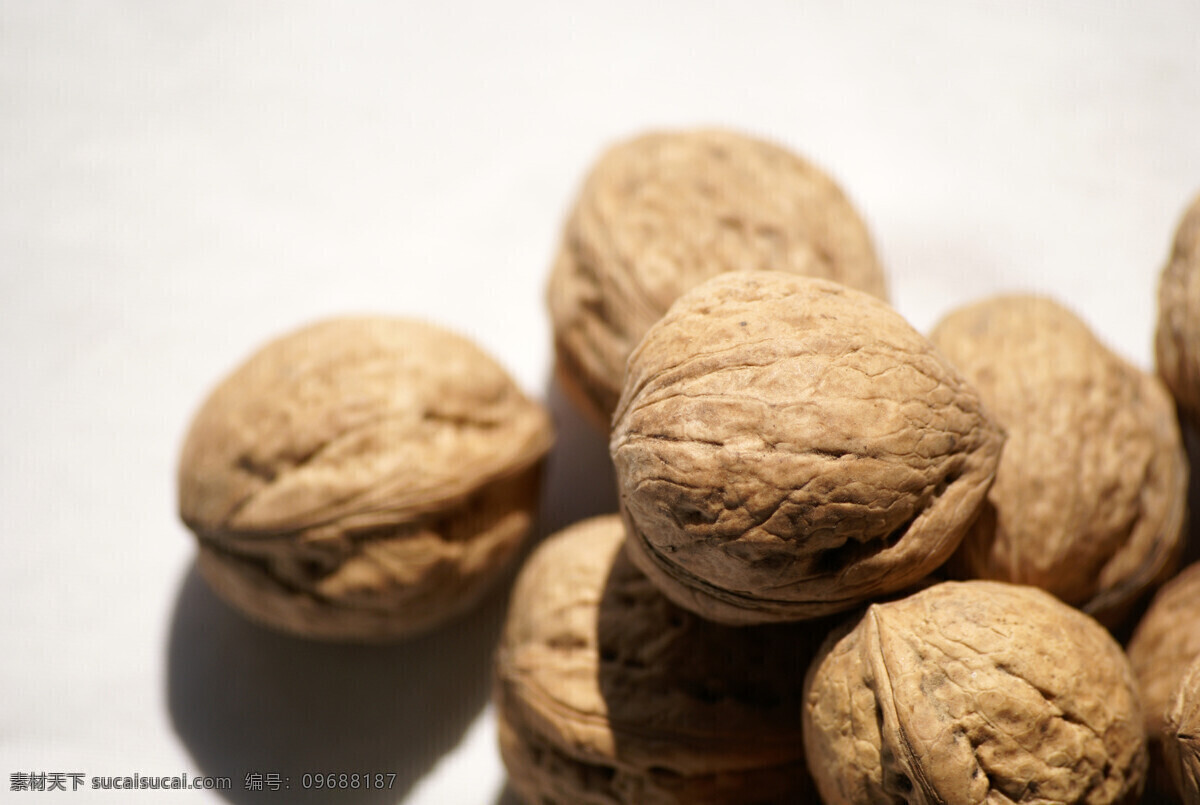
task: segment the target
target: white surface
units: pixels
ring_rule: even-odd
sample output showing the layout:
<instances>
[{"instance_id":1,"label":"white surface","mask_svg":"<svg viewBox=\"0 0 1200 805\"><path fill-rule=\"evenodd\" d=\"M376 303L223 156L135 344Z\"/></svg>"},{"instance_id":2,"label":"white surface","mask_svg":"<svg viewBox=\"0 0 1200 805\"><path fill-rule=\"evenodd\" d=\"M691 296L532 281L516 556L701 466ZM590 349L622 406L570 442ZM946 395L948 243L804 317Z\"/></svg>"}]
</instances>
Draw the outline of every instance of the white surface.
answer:
<instances>
[{"instance_id":1,"label":"white surface","mask_svg":"<svg viewBox=\"0 0 1200 805\"><path fill-rule=\"evenodd\" d=\"M0 772L6 797L12 772L85 772L86 776L200 774L233 776L233 802L499 803L505 783L487 705L489 657L503 594L462 624L413 644L379 650L312 645L252 628L213 599L191 571L193 545L174 515L174 460L189 417L213 383L266 339L314 318L353 310L419 314L472 334L534 394L547 395L551 350L542 289L565 209L588 165L606 143L653 126L727 125L778 138L833 172L870 221L900 311L925 330L950 308L997 289L1041 289L1072 305L1121 354L1149 367L1157 276L1182 207L1200 187L1200 8L1194 0L1102 3L682 3L525 4L4 2L0 9L0 423L2 437L0 607ZM543 531L609 505L602 445L555 399L563 437L552 459ZM396 790L302 799L296 776L304 772L395 771ZM224 802L211 792L78 793L88 801ZM242 792L245 771L291 773L289 795Z\"/></svg>"}]
</instances>

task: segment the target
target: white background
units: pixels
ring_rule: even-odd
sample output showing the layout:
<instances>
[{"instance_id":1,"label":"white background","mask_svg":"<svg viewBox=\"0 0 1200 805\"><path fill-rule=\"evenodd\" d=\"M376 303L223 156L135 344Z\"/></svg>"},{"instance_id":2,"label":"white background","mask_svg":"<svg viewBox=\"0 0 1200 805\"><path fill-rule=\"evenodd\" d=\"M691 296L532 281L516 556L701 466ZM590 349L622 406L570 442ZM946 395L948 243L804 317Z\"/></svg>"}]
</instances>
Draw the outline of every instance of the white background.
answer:
<instances>
[{"instance_id":1,"label":"white background","mask_svg":"<svg viewBox=\"0 0 1200 805\"><path fill-rule=\"evenodd\" d=\"M539 533L613 505L601 438L583 428L548 382L552 351L542 292L562 220L584 171L606 144L649 128L723 124L780 140L832 172L864 213L888 270L896 307L923 331L951 308L996 290L1043 290L1071 306L1125 357L1150 368L1157 278L1180 212L1200 187L1200 5L1194 0L1142 2L644 3L52 2L0 2L0 446L0 770L4 798L38 799L8 791L12 772L80 772L92 776L200 774L233 776L232 802L508 803L488 705L489 659L503 607L503 589L471 617L417 642L379 649L315 645L254 628L214 599L192 571L193 543L175 516L174 462L191 415L213 384L265 340L315 318L352 311L420 315L468 333L488 348L530 393L549 401L560 423ZM305 797L297 789L303 772L396 772L394 790ZM215 793L78 793L63 801L224 802ZM290 774L289 794L247 794L245 772Z\"/></svg>"}]
</instances>

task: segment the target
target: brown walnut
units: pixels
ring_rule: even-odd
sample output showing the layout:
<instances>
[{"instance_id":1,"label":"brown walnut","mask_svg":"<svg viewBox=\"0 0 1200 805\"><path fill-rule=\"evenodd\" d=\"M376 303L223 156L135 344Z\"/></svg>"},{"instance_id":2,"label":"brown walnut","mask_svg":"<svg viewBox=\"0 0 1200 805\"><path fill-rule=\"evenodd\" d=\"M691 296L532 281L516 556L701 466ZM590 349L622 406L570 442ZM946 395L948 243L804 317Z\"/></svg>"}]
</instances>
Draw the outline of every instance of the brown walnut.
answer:
<instances>
[{"instance_id":1,"label":"brown walnut","mask_svg":"<svg viewBox=\"0 0 1200 805\"><path fill-rule=\"evenodd\" d=\"M1137 677L1145 710L1147 733L1153 741L1163 732L1165 712L1169 698L1178 685L1189 665L1200 656L1200 576L1200 562L1190 565L1162 586L1139 622L1128 644L1128 656Z\"/></svg>"},{"instance_id":2,"label":"brown walnut","mask_svg":"<svg viewBox=\"0 0 1200 805\"><path fill-rule=\"evenodd\" d=\"M1188 466L1171 399L1158 379L1126 362L1103 345L1082 320L1049 298L1011 294L982 301L952 312L932 331L931 340L977 388L989 410L1003 425L1009 437L983 513L964 540L951 566L965 578L988 578L1038 586L1112 626L1137 598L1175 571L1183 546Z\"/></svg>"},{"instance_id":3,"label":"brown walnut","mask_svg":"<svg viewBox=\"0 0 1200 805\"><path fill-rule=\"evenodd\" d=\"M178 473L179 515L199 539L199 570L217 593L255 620L308 637L355 640L388 640L424 631L471 606L513 557L529 528L538 488L540 461L553 440L549 418L540 406L524 396L500 366L465 338L422 322L383 318L345 318L320 322L267 344L221 383L197 412L183 447Z\"/></svg>"},{"instance_id":4,"label":"brown walnut","mask_svg":"<svg viewBox=\"0 0 1200 805\"><path fill-rule=\"evenodd\" d=\"M714 620L735 624L804 619L832 613L916 583L949 558L980 508L999 458L1004 435L984 410L975 391L928 342L884 302L832 282L776 272L741 272L719 275L680 298L632 354L610 444L617 473L621 510L629 527L631 558L678 604Z\"/></svg>"},{"instance_id":5,"label":"brown walnut","mask_svg":"<svg viewBox=\"0 0 1200 805\"><path fill-rule=\"evenodd\" d=\"M954 805L1016 803L1136 803L1142 792L1147 760L1141 713L1131 669L1118 644L1095 620L1038 589L999 582L945 582L895 602L872 605L865 614L831 634L807 674L803 721L810 768L825 805L892 803Z\"/></svg>"},{"instance_id":6,"label":"brown walnut","mask_svg":"<svg viewBox=\"0 0 1200 805\"><path fill-rule=\"evenodd\" d=\"M681 294L718 273L733 270L772 269L831 279L886 298L885 281L865 225L839 187L820 169L777 145L728 131L704 130L649 133L614 146L597 161L581 190L567 221L548 287L548 301L555 337L558 375L565 391L606 432L620 394L625 360L645 332Z\"/></svg>"},{"instance_id":7,"label":"brown walnut","mask_svg":"<svg viewBox=\"0 0 1200 805\"><path fill-rule=\"evenodd\" d=\"M1161 274L1158 295L1158 318L1155 342L1157 369L1182 409L1200 427L1200 196L1196 196L1177 227L1171 255Z\"/></svg>"},{"instance_id":8,"label":"brown walnut","mask_svg":"<svg viewBox=\"0 0 1200 805\"><path fill-rule=\"evenodd\" d=\"M628 560L622 548L625 536L619 516L610 515L579 522L542 543L523 567L512 595L507 621L497 653L495 696L501 748L511 786L525 801L539 805L662 805L786 803L813 801L813 789L805 765L799 717L804 672L826 632L809 623L735 629L707 622L672 605Z\"/></svg>"},{"instance_id":9,"label":"brown walnut","mask_svg":"<svg viewBox=\"0 0 1200 805\"><path fill-rule=\"evenodd\" d=\"M1191 664L1169 700L1165 715L1164 732L1161 738L1166 766L1178 795L1185 805L1200 805L1200 657Z\"/></svg>"}]
</instances>

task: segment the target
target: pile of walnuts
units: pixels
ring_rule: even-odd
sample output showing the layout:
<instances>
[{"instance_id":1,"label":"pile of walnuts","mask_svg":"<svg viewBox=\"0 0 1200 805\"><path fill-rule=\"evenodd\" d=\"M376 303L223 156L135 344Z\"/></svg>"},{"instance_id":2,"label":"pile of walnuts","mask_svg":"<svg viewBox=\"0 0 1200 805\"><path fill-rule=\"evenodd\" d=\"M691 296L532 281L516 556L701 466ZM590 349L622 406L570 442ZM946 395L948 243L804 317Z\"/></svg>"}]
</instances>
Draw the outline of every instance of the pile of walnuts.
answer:
<instances>
[{"instance_id":1,"label":"pile of walnuts","mask_svg":"<svg viewBox=\"0 0 1200 805\"><path fill-rule=\"evenodd\" d=\"M1122 361L1073 312L1050 298L1012 294L954 310L926 336L887 304L887 282L864 223L839 187L817 167L778 146L727 131L653 133L616 145L594 165L567 220L548 288L559 386L609 440L620 510L570 527L539 545L519 573L496 658L494 703L511 789L529 803L1129 803L1152 791L1200 804L1200 566L1180 567L1187 515L1188 463L1178 419L1200 425L1200 199L1186 213L1160 285L1156 376ZM179 460L179 512L200 543L200 571L221 597L260 622L310 638L369 641L403 638L440 626L473 605L519 555L537 505L542 462L554 441L551 420L491 358L462 337L419 321L378 318L323 321L270 343L219 385L197 414ZM1133 630L1125 648L1113 636Z\"/></svg>"}]
</instances>

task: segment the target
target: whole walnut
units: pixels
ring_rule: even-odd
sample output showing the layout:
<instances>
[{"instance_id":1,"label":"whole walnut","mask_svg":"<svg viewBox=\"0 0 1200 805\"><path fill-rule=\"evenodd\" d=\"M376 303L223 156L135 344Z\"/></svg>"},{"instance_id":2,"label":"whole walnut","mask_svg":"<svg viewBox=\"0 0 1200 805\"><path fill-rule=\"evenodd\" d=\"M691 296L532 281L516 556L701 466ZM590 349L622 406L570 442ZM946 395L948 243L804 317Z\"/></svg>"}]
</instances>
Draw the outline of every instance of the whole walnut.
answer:
<instances>
[{"instance_id":1,"label":"whole walnut","mask_svg":"<svg viewBox=\"0 0 1200 805\"><path fill-rule=\"evenodd\" d=\"M1187 488L1187 459L1169 395L1157 378L1129 364L1104 346L1078 317L1051 299L1026 295L1009 295L987 299L952 312L932 331L931 340L977 388L986 406L1007 430L1008 440L983 512L961 545L951 566L965 578L988 578L1038 586L1113 626L1133 602L1176 569L1183 546Z\"/></svg>"},{"instance_id":2,"label":"whole walnut","mask_svg":"<svg viewBox=\"0 0 1200 805\"><path fill-rule=\"evenodd\" d=\"M593 421L607 431L620 393L625 360L645 332L683 292L722 271L772 269L831 279L886 298L885 281L865 224L838 186L818 168L780 146L725 130L651 132L612 147L598 160L584 184L567 221L548 285L548 302L555 336L557 374L565 391Z\"/></svg>"},{"instance_id":3,"label":"whole walnut","mask_svg":"<svg viewBox=\"0 0 1200 805\"><path fill-rule=\"evenodd\" d=\"M943 582L899 601L872 605L864 614L830 636L807 673L803 724L810 769L825 805L892 803L955 805L983 803L1136 803L1142 793L1148 759L1133 674L1119 646L1098 622L1041 590L997 581Z\"/></svg>"},{"instance_id":4,"label":"whole walnut","mask_svg":"<svg viewBox=\"0 0 1200 805\"><path fill-rule=\"evenodd\" d=\"M1200 576L1200 561L1190 565L1162 586L1139 621L1127 646L1128 656L1137 677L1146 717L1146 732L1153 741L1163 732L1165 712L1169 698L1178 685L1189 665L1200 656Z\"/></svg>"},{"instance_id":5,"label":"whole walnut","mask_svg":"<svg viewBox=\"0 0 1200 805\"><path fill-rule=\"evenodd\" d=\"M539 486L539 463L553 441L549 417L539 405L524 396L500 366L466 339L424 322L389 318L340 318L317 323L267 344L222 382L197 412L183 447L178 471L179 515L199 539L199 571L219 595L255 620L308 637L368 641L398 638L425 631L471 606L500 574L519 548L529 528Z\"/></svg>"},{"instance_id":6,"label":"whole walnut","mask_svg":"<svg viewBox=\"0 0 1200 805\"><path fill-rule=\"evenodd\" d=\"M812 782L806 771L799 716L804 672L826 632L809 623L736 629L705 621L672 605L628 560L622 548L625 536L620 518L612 514L580 522L543 542L523 567L512 595L508 617L496 657L495 701L501 749L512 789L530 804L625 803L629 805L790 803L814 800Z\"/></svg>"},{"instance_id":7,"label":"whole walnut","mask_svg":"<svg viewBox=\"0 0 1200 805\"><path fill-rule=\"evenodd\" d=\"M1158 293L1158 320L1155 340L1157 369L1181 407L1195 424L1200 425L1200 196L1196 196L1185 213L1177 229L1170 258L1162 271Z\"/></svg>"},{"instance_id":8,"label":"whole walnut","mask_svg":"<svg viewBox=\"0 0 1200 805\"><path fill-rule=\"evenodd\" d=\"M1200 657L1189 666L1169 701L1165 715L1164 732L1161 737L1166 766L1178 795L1186 805L1200 805Z\"/></svg>"},{"instance_id":9,"label":"whole walnut","mask_svg":"<svg viewBox=\"0 0 1200 805\"><path fill-rule=\"evenodd\" d=\"M631 558L673 601L710 619L733 624L805 619L833 613L918 582L949 558L977 513L993 477L1004 438L973 389L928 342L883 301L835 283L778 272L737 272L719 275L681 297L632 353L609 447L616 466L621 510L628 526Z\"/></svg>"}]
</instances>

